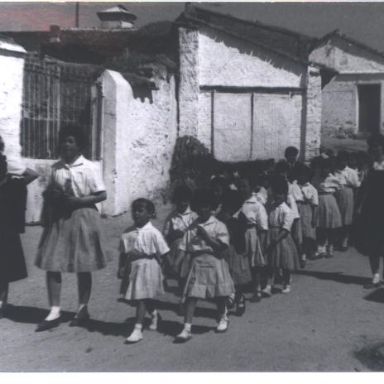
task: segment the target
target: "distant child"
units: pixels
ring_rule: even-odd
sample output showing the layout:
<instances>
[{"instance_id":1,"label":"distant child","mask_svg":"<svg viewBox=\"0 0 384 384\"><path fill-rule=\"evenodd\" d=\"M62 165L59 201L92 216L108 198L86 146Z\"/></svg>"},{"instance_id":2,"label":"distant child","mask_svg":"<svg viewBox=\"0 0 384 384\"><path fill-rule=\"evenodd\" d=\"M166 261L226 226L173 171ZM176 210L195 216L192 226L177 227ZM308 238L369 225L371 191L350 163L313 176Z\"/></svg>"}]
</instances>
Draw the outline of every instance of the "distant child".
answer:
<instances>
[{"instance_id":1,"label":"distant child","mask_svg":"<svg viewBox=\"0 0 384 384\"><path fill-rule=\"evenodd\" d=\"M245 235L245 252L247 255L251 266L253 281L253 297L251 298L251 302L258 302L261 298L261 281L267 265L266 259L264 255L265 245L268 228L268 218L265 207L257 199L252 193L249 181L243 178L238 181L237 188L241 195L243 202L238 219L243 221L246 228Z\"/></svg>"},{"instance_id":2,"label":"distant child","mask_svg":"<svg viewBox=\"0 0 384 384\"><path fill-rule=\"evenodd\" d=\"M163 276L161 268L161 264L165 256L169 251L168 245L160 232L152 224L150 220L155 216L155 208L152 202L146 199L141 198L136 200L132 204L132 215L135 226L126 232L121 237L121 253L119 271L121 278L124 273L129 272L129 283L125 298L127 301L133 301L136 305L136 322L133 331L130 336L126 339L126 343L135 343L143 340L143 323L147 310L151 316L150 330L157 330L159 319L159 315L155 307L155 299L164 293L163 284Z\"/></svg>"},{"instance_id":3,"label":"distant child","mask_svg":"<svg viewBox=\"0 0 384 384\"><path fill-rule=\"evenodd\" d=\"M178 247L184 236L187 233L189 228L198 217L196 213L192 211L190 206L192 198L192 192L190 188L186 186L180 186L175 188L172 198L175 208L167 218L164 225L163 234L171 250L167 257L168 265L172 273L178 277L179 281L179 287L182 294L185 280L189 271L189 266L190 260L179 258Z\"/></svg>"},{"instance_id":4,"label":"distant child","mask_svg":"<svg viewBox=\"0 0 384 384\"><path fill-rule=\"evenodd\" d=\"M299 152L297 148L293 146L290 146L285 149L285 153L284 153L287 166L288 166L288 178L290 181L293 180L297 180L297 174L303 166L302 162L298 160Z\"/></svg>"},{"instance_id":5,"label":"distant child","mask_svg":"<svg viewBox=\"0 0 384 384\"><path fill-rule=\"evenodd\" d=\"M312 259L316 250L316 232L317 214L319 202L318 192L315 187L311 183L312 171L307 167L304 166L298 173L298 184L301 190L303 199L297 202L299 211L303 237L303 243L302 250L303 254L302 259L305 263L307 257Z\"/></svg>"},{"instance_id":6,"label":"distant child","mask_svg":"<svg viewBox=\"0 0 384 384\"><path fill-rule=\"evenodd\" d=\"M268 217L269 221L268 244L267 253L269 265L272 271L267 289L270 291L274 276L281 270L282 271L283 285L282 293L289 293L291 289L291 272L296 270L299 265L299 259L296 247L291 235L291 231L293 222L293 214L286 202L288 193L288 182L282 177L277 175L271 179L271 201L269 207L269 213Z\"/></svg>"},{"instance_id":7,"label":"distant child","mask_svg":"<svg viewBox=\"0 0 384 384\"><path fill-rule=\"evenodd\" d=\"M320 182L317 188L319 195L319 204L317 220L317 239L318 245L316 255L316 257L333 257L334 246L337 238L337 231L342 225L341 215L339 209L335 196L335 193L340 190L342 186L334 174L335 170L335 163L333 158L322 159L321 166Z\"/></svg>"},{"instance_id":8,"label":"distant child","mask_svg":"<svg viewBox=\"0 0 384 384\"><path fill-rule=\"evenodd\" d=\"M209 188L212 193L214 200L214 204L213 213L216 214L221 211L222 199L225 192L225 191L229 189L228 180L221 176L216 176L211 179L209 186Z\"/></svg>"},{"instance_id":9,"label":"distant child","mask_svg":"<svg viewBox=\"0 0 384 384\"><path fill-rule=\"evenodd\" d=\"M339 180L341 187L335 195L339 206L342 222L342 226L340 229L340 250L345 251L348 249L349 241L349 234L353 219L354 207L354 192L360 185L358 173L355 169L348 167L348 153L344 151L340 151L337 156L335 177Z\"/></svg>"},{"instance_id":10,"label":"distant child","mask_svg":"<svg viewBox=\"0 0 384 384\"><path fill-rule=\"evenodd\" d=\"M252 182L251 181L253 194L259 202L265 206L267 203L268 197L269 181L269 177L265 174L259 174Z\"/></svg>"},{"instance_id":11,"label":"distant child","mask_svg":"<svg viewBox=\"0 0 384 384\"><path fill-rule=\"evenodd\" d=\"M302 244L303 240L301 223L300 218L300 214L298 209L297 202L303 200L303 196L300 188L297 183L297 174L300 170L302 166L296 166L294 173L290 172L289 166L287 162L283 161L279 161L276 165L276 169L275 170L276 174L284 178L288 183L288 188L287 203L290 208L292 212L293 218L293 222L291 232L292 237L294 241L300 256L300 263L303 268L305 264L302 254Z\"/></svg>"},{"instance_id":12,"label":"distant child","mask_svg":"<svg viewBox=\"0 0 384 384\"><path fill-rule=\"evenodd\" d=\"M227 259L231 275L235 285L235 294L233 298L229 303L235 306L235 314L239 316L243 315L246 309L244 293L244 286L252 281L250 262L248 255L246 251L245 235L247 228L245 220L239 220L239 211L243 204L243 199L239 191L235 190L229 190L224 195L222 208L217 218L227 226L230 237L230 245L228 249L228 255Z\"/></svg>"},{"instance_id":13,"label":"distant child","mask_svg":"<svg viewBox=\"0 0 384 384\"><path fill-rule=\"evenodd\" d=\"M191 337L191 329L193 317L197 303L199 299L213 299L217 302L219 322L216 329L218 333L227 331L229 320L227 314L226 306L227 298L235 292L233 281L230 275L228 265L224 258L225 252L229 246L229 234L226 226L211 213L215 206L215 199L210 190L199 190L195 192L194 201L194 206L199 216L196 224L191 230L191 236L188 242L184 236L185 241L180 247L190 254L192 258L191 268L186 283L184 294L186 305L183 330L176 337L176 342L183 342L188 341Z\"/></svg>"}]
</instances>

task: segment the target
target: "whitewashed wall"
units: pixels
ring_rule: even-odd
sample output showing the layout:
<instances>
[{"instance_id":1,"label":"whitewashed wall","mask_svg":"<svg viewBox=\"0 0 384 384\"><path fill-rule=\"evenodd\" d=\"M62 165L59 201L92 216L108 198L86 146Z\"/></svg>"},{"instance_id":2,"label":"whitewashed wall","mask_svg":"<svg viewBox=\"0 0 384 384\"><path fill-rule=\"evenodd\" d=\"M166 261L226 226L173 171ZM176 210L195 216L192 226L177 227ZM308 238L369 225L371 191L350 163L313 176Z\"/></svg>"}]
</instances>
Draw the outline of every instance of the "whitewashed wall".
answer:
<instances>
[{"instance_id":1,"label":"whitewashed wall","mask_svg":"<svg viewBox=\"0 0 384 384\"><path fill-rule=\"evenodd\" d=\"M198 30L179 28L180 61L180 124L179 129L180 135L194 135L219 159L225 161L238 161L259 158L281 157L286 146L294 145L311 154L315 154L320 145L321 101L321 82L318 70L313 68L309 71L307 66L223 33L204 28ZM308 98L304 90L311 87ZM305 129L308 121L310 129Z\"/></svg>"},{"instance_id":2,"label":"whitewashed wall","mask_svg":"<svg viewBox=\"0 0 384 384\"><path fill-rule=\"evenodd\" d=\"M24 60L23 55L25 51L22 47L7 41L0 40L0 134L3 138L6 144L5 149L5 153L8 159L8 164L11 171L18 172L23 171L23 166L21 157L20 134L21 108L22 98L23 76Z\"/></svg>"},{"instance_id":3,"label":"whitewashed wall","mask_svg":"<svg viewBox=\"0 0 384 384\"><path fill-rule=\"evenodd\" d=\"M310 59L317 63L323 64L340 72L322 90L323 103L321 122L322 120L322 134L329 136L333 135L341 128L355 132L358 132L359 117L358 84L380 84L382 91L384 86L384 58L379 55L367 51L362 49L358 49L352 45L346 46L340 42L335 42L331 41L314 50L310 55ZM381 97L381 120L380 124L382 132L384 129L384 98L382 92Z\"/></svg>"},{"instance_id":4,"label":"whitewashed wall","mask_svg":"<svg viewBox=\"0 0 384 384\"><path fill-rule=\"evenodd\" d=\"M158 80L158 90L152 92L152 100L135 98L131 86L119 73L111 71L105 71L100 79L103 85L104 99L104 112L103 125L104 129L103 158L103 169L109 198L104 205L104 214L115 215L128 210L133 200L139 197L155 198L160 196L168 186L169 180L169 170L177 134L175 84L173 76L168 83L165 78Z\"/></svg>"}]
</instances>

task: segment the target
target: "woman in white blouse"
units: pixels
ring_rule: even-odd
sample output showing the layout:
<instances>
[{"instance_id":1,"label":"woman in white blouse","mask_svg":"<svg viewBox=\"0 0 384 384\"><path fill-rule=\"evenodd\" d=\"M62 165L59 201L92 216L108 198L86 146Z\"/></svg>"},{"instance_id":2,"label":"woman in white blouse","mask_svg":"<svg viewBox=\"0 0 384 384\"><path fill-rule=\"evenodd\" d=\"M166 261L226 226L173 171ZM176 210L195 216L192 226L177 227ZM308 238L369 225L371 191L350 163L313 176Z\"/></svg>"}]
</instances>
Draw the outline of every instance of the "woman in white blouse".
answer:
<instances>
[{"instance_id":1,"label":"woman in white blouse","mask_svg":"<svg viewBox=\"0 0 384 384\"><path fill-rule=\"evenodd\" d=\"M106 190L100 174L93 163L82 156L81 151L85 145L85 139L79 126L69 126L60 131L59 142L62 159L52 166L52 171L48 187L44 194L45 206L43 214L43 220L45 227L39 246L36 261L36 265L47 272L47 286L49 302L51 309L45 320L38 325L36 331L44 331L60 324L61 273L65 272L78 274L79 310L70 325L74 326L83 324L89 317L87 306L90 298L92 281L91 272L105 267L106 260L102 236L100 216L95 204L106 199Z\"/></svg>"}]
</instances>

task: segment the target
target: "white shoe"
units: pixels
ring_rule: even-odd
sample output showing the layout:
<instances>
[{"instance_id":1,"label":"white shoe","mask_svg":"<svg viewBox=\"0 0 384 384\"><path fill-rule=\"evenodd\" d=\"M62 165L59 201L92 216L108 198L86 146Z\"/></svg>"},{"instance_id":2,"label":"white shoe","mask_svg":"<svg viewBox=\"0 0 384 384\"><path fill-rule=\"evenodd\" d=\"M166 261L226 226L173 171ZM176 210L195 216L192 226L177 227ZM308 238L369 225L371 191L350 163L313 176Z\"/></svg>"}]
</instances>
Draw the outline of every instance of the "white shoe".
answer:
<instances>
[{"instance_id":1,"label":"white shoe","mask_svg":"<svg viewBox=\"0 0 384 384\"><path fill-rule=\"evenodd\" d=\"M291 286L290 285L286 285L282 290L281 292L285 294L290 293L291 289Z\"/></svg>"},{"instance_id":2,"label":"white shoe","mask_svg":"<svg viewBox=\"0 0 384 384\"><path fill-rule=\"evenodd\" d=\"M151 322L149 326L149 330L154 331L156 331L158 329L158 325L160 318L158 317L160 317L157 311L154 311L151 315Z\"/></svg>"},{"instance_id":3,"label":"white shoe","mask_svg":"<svg viewBox=\"0 0 384 384\"><path fill-rule=\"evenodd\" d=\"M191 339L192 337L191 330L190 330L185 327L184 327L182 331L176 336L175 341L180 343L185 342Z\"/></svg>"},{"instance_id":4,"label":"white shoe","mask_svg":"<svg viewBox=\"0 0 384 384\"><path fill-rule=\"evenodd\" d=\"M226 332L228 328L229 320L227 316L228 315L223 315L220 320L217 326L216 331L220 333Z\"/></svg>"},{"instance_id":5,"label":"white shoe","mask_svg":"<svg viewBox=\"0 0 384 384\"><path fill-rule=\"evenodd\" d=\"M380 282L380 275L378 274L374 274L372 281L373 286L374 285L378 285Z\"/></svg>"},{"instance_id":6,"label":"white shoe","mask_svg":"<svg viewBox=\"0 0 384 384\"><path fill-rule=\"evenodd\" d=\"M141 329L135 328L131 334L125 341L125 343L130 344L136 343L142 340L143 338L143 334Z\"/></svg>"},{"instance_id":7,"label":"white shoe","mask_svg":"<svg viewBox=\"0 0 384 384\"><path fill-rule=\"evenodd\" d=\"M262 292L261 290L262 294L263 294L267 296L271 296L272 294L272 289L271 285L267 285L263 290L262 288Z\"/></svg>"}]
</instances>

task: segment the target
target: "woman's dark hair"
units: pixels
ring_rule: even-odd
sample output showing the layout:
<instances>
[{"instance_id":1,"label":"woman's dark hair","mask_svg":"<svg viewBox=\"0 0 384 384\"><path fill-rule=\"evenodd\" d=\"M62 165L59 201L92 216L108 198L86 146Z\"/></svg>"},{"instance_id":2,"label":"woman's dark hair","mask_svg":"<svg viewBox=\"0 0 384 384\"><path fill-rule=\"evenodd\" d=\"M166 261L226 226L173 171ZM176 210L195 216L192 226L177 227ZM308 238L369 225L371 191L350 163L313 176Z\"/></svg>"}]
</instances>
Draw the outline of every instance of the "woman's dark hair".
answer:
<instances>
[{"instance_id":1,"label":"woman's dark hair","mask_svg":"<svg viewBox=\"0 0 384 384\"><path fill-rule=\"evenodd\" d=\"M74 137L79 148L82 150L87 147L87 139L85 133L81 125L75 124L66 124L60 129L59 136L59 143L61 144L66 138L70 136Z\"/></svg>"},{"instance_id":2,"label":"woman's dark hair","mask_svg":"<svg viewBox=\"0 0 384 384\"><path fill-rule=\"evenodd\" d=\"M287 195L288 193L288 183L284 177L280 175L276 174L278 175L273 175L270 180L270 187L273 193L276 194L282 194Z\"/></svg>"},{"instance_id":3,"label":"woman's dark hair","mask_svg":"<svg viewBox=\"0 0 384 384\"><path fill-rule=\"evenodd\" d=\"M381 134L374 134L368 137L367 142L368 147L380 146L384 152L384 136Z\"/></svg>"},{"instance_id":4,"label":"woman's dark hair","mask_svg":"<svg viewBox=\"0 0 384 384\"><path fill-rule=\"evenodd\" d=\"M191 201L193 195L192 190L188 187L184 185L180 185L175 188L172 195L172 202L174 203L182 201Z\"/></svg>"},{"instance_id":5,"label":"woman's dark hair","mask_svg":"<svg viewBox=\"0 0 384 384\"><path fill-rule=\"evenodd\" d=\"M199 208L200 207L204 207L208 206L212 209L216 209L218 205L218 203L215 198L211 190L206 188L202 188L195 191L192 201L192 209L195 210Z\"/></svg>"},{"instance_id":6,"label":"woman's dark hair","mask_svg":"<svg viewBox=\"0 0 384 384\"><path fill-rule=\"evenodd\" d=\"M156 215L155 207L152 201L149 200L144 198L138 198L132 202L131 207L132 211L138 206L145 206L146 209L150 215L154 218Z\"/></svg>"}]
</instances>

